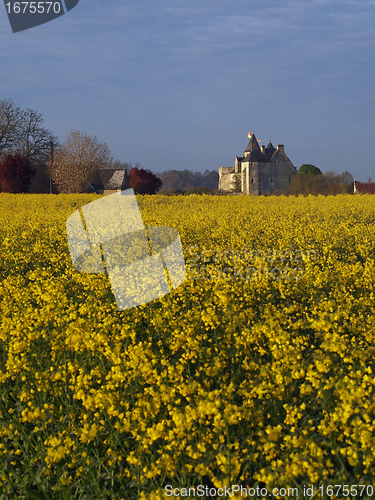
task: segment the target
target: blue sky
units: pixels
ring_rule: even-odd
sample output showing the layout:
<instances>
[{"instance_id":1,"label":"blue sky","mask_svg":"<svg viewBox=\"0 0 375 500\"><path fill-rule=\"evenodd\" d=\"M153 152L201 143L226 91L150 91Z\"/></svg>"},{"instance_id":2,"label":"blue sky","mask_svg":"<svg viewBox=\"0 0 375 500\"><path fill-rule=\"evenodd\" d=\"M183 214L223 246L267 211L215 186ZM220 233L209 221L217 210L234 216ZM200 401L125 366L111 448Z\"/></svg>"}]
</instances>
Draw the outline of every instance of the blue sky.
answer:
<instances>
[{"instance_id":1,"label":"blue sky","mask_svg":"<svg viewBox=\"0 0 375 500\"><path fill-rule=\"evenodd\" d=\"M80 0L79 5L65 15L47 24L22 32L13 34L4 8L0 6L0 30L1 56L0 99L12 98L22 108L30 107L42 113L46 124L63 142L66 132L72 129L82 130L107 143L115 159L139 163L155 172L172 169L202 171L233 165L235 156L242 154L247 145L247 132L254 130L257 137L267 144L270 133L273 145L284 144L286 153L297 168L303 163L313 163L323 171L334 170L338 173L348 169L358 181L375 180L374 140L375 136L375 0L214 0Z\"/></svg>"}]
</instances>

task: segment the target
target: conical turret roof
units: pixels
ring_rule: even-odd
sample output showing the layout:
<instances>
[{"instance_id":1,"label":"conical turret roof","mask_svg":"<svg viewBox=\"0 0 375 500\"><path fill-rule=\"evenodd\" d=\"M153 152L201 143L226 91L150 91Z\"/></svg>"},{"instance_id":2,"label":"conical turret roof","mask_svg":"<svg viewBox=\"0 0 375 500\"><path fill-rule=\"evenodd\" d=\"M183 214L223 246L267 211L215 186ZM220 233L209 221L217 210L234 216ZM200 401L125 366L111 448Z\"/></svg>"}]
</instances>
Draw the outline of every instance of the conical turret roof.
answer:
<instances>
[{"instance_id":1,"label":"conical turret roof","mask_svg":"<svg viewBox=\"0 0 375 500\"><path fill-rule=\"evenodd\" d=\"M253 133L250 139L246 151L245 149L245 154L246 152L250 152L255 149L261 150L260 149L260 148L254 133Z\"/></svg>"},{"instance_id":2,"label":"conical turret roof","mask_svg":"<svg viewBox=\"0 0 375 500\"><path fill-rule=\"evenodd\" d=\"M270 160L274 154L276 150L276 149L273 145L270 139L265 149L265 154L268 160Z\"/></svg>"}]
</instances>

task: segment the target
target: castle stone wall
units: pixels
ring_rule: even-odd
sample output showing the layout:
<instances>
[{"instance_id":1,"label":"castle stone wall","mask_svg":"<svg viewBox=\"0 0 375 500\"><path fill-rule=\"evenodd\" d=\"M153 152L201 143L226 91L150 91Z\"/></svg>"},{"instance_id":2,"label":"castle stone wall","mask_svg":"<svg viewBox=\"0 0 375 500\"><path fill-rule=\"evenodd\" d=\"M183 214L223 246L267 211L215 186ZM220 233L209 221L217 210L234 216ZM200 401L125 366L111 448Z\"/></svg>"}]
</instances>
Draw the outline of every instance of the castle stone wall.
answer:
<instances>
[{"instance_id":1,"label":"castle stone wall","mask_svg":"<svg viewBox=\"0 0 375 500\"><path fill-rule=\"evenodd\" d=\"M274 165L274 182L273 188L274 194L281 194L285 193L288 189L291 183L293 177L297 172L297 170L292 163L284 151L284 148L278 146L278 150L274 155L271 161Z\"/></svg>"},{"instance_id":2,"label":"castle stone wall","mask_svg":"<svg viewBox=\"0 0 375 500\"><path fill-rule=\"evenodd\" d=\"M219 184L218 189L222 191L226 191L229 192L231 191L233 175L235 172L235 167L219 167Z\"/></svg>"}]
</instances>

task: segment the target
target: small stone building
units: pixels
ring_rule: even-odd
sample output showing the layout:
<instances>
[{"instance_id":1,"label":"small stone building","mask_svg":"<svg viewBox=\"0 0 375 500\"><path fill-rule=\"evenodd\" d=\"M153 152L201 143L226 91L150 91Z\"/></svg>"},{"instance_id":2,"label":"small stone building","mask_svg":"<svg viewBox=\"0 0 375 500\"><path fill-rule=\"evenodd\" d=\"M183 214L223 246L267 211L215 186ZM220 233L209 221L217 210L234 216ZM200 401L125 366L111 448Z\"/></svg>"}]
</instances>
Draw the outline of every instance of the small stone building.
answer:
<instances>
[{"instance_id":1,"label":"small stone building","mask_svg":"<svg viewBox=\"0 0 375 500\"><path fill-rule=\"evenodd\" d=\"M124 190L129 189L129 183L126 169L114 169L109 168L105 169L100 169L97 173L93 181L88 188L88 192L92 193L94 192L98 194L113 194L120 191Z\"/></svg>"},{"instance_id":2,"label":"small stone building","mask_svg":"<svg viewBox=\"0 0 375 500\"><path fill-rule=\"evenodd\" d=\"M238 192L244 194L261 195L272 194L277 195L284 194L287 190L291 182L293 176L298 172L286 154L283 145L279 145L275 149L270 140L267 146L259 146L258 141L253 133L242 157L236 157L234 167L219 167L219 190L223 192L231 192L233 187Z\"/></svg>"}]
</instances>

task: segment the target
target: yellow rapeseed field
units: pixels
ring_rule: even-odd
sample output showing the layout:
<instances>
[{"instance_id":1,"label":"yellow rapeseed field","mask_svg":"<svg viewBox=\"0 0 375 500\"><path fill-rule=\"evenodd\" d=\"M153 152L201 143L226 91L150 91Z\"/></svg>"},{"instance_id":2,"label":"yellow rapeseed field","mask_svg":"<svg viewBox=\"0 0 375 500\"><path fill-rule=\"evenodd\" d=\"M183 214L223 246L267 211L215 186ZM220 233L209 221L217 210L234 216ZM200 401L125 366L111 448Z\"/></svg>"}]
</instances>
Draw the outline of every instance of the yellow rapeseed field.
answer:
<instances>
[{"instance_id":1,"label":"yellow rapeseed field","mask_svg":"<svg viewBox=\"0 0 375 500\"><path fill-rule=\"evenodd\" d=\"M375 196L295 197L136 196L145 225L173 226L180 232L188 273L185 283L160 299L132 309L119 312L107 275L80 274L72 266L65 229L66 219L78 208L96 199L100 195L0 195L0 499L91 499L166 498L164 487L187 488L202 485L219 488L235 484L250 488L272 488L332 485L375 485L375 295Z\"/></svg>"}]
</instances>

